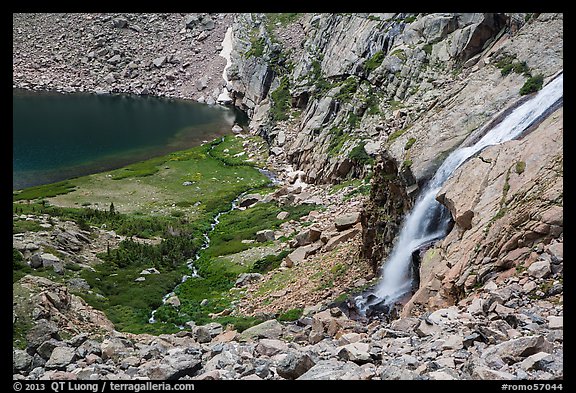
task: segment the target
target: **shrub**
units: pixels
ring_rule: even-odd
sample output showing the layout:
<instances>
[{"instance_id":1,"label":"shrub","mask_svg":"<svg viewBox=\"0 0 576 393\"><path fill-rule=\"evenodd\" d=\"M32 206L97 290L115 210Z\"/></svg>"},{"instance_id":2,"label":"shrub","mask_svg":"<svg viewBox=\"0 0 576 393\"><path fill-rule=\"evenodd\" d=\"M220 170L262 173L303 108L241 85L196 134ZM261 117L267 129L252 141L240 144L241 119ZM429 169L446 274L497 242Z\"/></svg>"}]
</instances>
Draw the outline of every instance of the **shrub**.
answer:
<instances>
[{"instance_id":1,"label":"shrub","mask_svg":"<svg viewBox=\"0 0 576 393\"><path fill-rule=\"evenodd\" d=\"M280 315L277 319L279 321L285 321L289 322L290 321L294 321L300 318L303 312L303 308L295 308L287 311Z\"/></svg>"},{"instance_id":2,"label":"shrub","mask_svg":"<svg viewBox=\"0 0 576 393\"><path fill-rule=\"evenodd\" d=\"M289 250L285 250L277 255L269 255L255 262L252 267L251 272L261 273L265 273L269 271L273 270L279 267L282 261L290 252Z\"/></svg>"},{"instance_id":3,"label":"shrub","mask_svg":"<svg viewBox=\"0 0 576 393\"><path fill-rule=\"evenodd\" d=\"M256 57L258 58L262 56L264 52L266 44L266 41L264 37L258 37L253 36L252 38L251 36L251 44L250 48L244 55L245 58Z\"/></svg>"},{"instance_id":4,"label":"shrub","mask_svg":"<svg viewBox=\"0 0 576 393\"><path fill-rule=\"evenodd\" d=\"M385 57L385 56L384 52L380 50L381 51L378 51L364 63L364 68L367 73L371 73L374 70L380 66Z\"/></svg>"},{"instance_id":5,"label":"shrub","mask_svg":"<svg viewBox=\"0 0 576 393\"><path fill-rule=\"evenodd\" d=\"M351 150L348 156L351 160L359 164L366 165L364 164L369 164L373 162L373 158L366 152L365 147L364 149L366 143L362 142Z\"/></svg>"},{"instance_id":6,"label":"shrub","mask_svg":"<svg viewBox=\"0 0 576 393\"><path fill-rule=\"evenodd\" d=\"M538 91L542 88L543 82L543 78L544 78L542 74L532 77L528 78L520 90L520 95L525 95Z\"/></svg>"},{"instance_id":7,"label":"shrub","mask_svg":"<svg viewBox=\"0 0 576 393\"><path fill-rule=\"evenodd\" d=\"M334 98L339 101L344 102L349 101L357 90L358 86L358 83L355 77L348 77L344 82L338 94Z\"/></svg>"},{"instance_id":8,"label":"shrub","mask_svg":"<svg viewBox=\"0 0 576 393\"><path fill-rule=\"evenodd\" d=\"M518 174L520 174L524 172L526 164L524 161L520 161L516 163L515 168L515 172Z\"/></svg>"},{"instance_id":9,"label":"shrub","mask_svg":"<svg viewBox=\"0 0 576 393\"><path fill-rule=\"evenodd\" d=\"M416 138L412 137L406 142L404 149L405 150L409 150L416 141Z\"/></svg>"},{"instance_id":10,"label":"shrub","mask_svg":"<svg viewBox=\"0 0 576 393\"><path fill-rule=\"evenodd\" d=\"M272 105L270 111L271 117L273 121L280 121L288 119L288 111L291 105L290 100L291 98L288 86L289 83L286 77L281 80L279 87L271 93Z\"/></svg>"},{"instance_id":11,"label":"shrub","mask_svg":"<svg viewBox=\"0 0 576 393\"><path fill-rule=\"evenodd\" d=\"M422 48L423 51L428 55L430 55L432 52L432 44L430 43L426 43Z\"/></svg>"}]
</instances>

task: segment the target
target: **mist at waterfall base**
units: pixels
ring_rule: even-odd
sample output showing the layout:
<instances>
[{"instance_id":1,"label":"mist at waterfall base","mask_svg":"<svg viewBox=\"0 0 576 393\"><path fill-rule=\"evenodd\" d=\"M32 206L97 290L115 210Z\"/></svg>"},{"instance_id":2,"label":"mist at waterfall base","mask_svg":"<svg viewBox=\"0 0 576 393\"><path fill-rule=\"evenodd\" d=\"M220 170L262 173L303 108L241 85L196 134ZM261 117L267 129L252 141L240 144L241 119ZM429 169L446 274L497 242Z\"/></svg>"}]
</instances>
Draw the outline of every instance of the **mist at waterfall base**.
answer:
<instances>
[{"instance_id":1,"label":"mist at waterfall base","mask_svg":"<svg viewBox=\"0 0 576 393\"><path fill-rule=\"evenodd\" d=\"M540 120L554 106L561 102L563 95L563 75L562 73L540 91L508 114L503 120L492 128L474 145L457 149L448 156L436 172L432 179L424 186L411 211L404 219L396 242L381 271L381 279L372 292L362 294L355 298L355 305L361 315L380 314L388 314L397 302L403 298L411 295L414 282L414 275L412 271L412 257L414 253L447 235L452 221L448 209L434 199L442 186L453 172L469 158L489 146L500 144L518 137L533 124Z\"/></svg>"}]
</instances>

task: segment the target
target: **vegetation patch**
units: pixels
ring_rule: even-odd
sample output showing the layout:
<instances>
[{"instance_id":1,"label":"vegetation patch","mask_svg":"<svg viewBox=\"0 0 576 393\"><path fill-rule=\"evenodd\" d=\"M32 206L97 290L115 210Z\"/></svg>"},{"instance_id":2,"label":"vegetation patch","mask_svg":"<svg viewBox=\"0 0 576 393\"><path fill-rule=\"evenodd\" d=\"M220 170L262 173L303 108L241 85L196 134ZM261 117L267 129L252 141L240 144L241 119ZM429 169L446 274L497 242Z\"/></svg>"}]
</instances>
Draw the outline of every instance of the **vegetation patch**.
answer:
<instances>
[{"instance_id":1,"label":"vegetation patch","mask_svg":"<svg viewBox=\"0 0 576 393\"><path fill-rule=\"evenodd\" d=\"M404 150L409 150L413 145L416 141L416 138L412 137L410 138L409 138L404 147Z\"/></svg>"},{"instance_id":2,"label":"vegetation patch","mask_svg":"<svg viewBox=\"0 0 576 393\"><path fill-rule=\"evenodd\" d=\"M408 168L412 166L413 162L411 159L407 159L403 161L401 167L404 168Z\"/></svg>"},{"instance_id":3,"label":"vegetation patch","mask_svg":"<svg viewBox=\"0 0 576 393\"><path fill-rule=\"evenodd\" d=\"M13 197L13 201L28 200L33 200L37 199L53 197L59 195L66 194L72 191L77 187L69 181L63 181L61 182L31 187L23 190L14 192Z\"/></svg>"},{"instance_id":4,"label":"vegetation patch","mask_svg":"<svg viewBox=\"0 0 576 393\"><path fill-rule=\"evenodd\" d=\"M433 47L434 46L430 43L428 43L423 45L422 49L427 55L431 55Z\"/></svg>"},{"instance_id":5,"label":"vegetation patch","mask_svg":"<svg viewBox=\"0 0 576 393\"><path fill-rule=\"evenodd\" d=\"M293 308L279 315L277 319L279 321L288 321L286 322L294 321L298 319L302 316L303 310L302 308Z\"/></svg>"},{"instance_id":6,"label":"vegetation patch","mask_svg":"<svg viewBox=\"0 0 576 393\"><path fill-rule=\"evenodd\" d=\"M540 74L533 77L529 77L521 88L520 91L520 95L525 95L538 91L542 88L544 78L542 74Z\"/></svg>"},{"instance_id":7,"label":"vegetation patch","mask_svg":"<svg viewBox=\"0 0 576 393\"><path fill-rule=\"evenodd\" d=\"M156 316L159 322L179 325L193 319L198 324L209 322L214 320L221 321L210 317L210 313L219 313L231 307L232 298L230 292L239 274L249 272L257 272L264 273L278 266L290 251L284 251L276 255L270 255L254 262L248 261L238 264L222 256L240 252L262 243L243 243L242 240L254 240L257 231L264 229L277 229L279 225L288 220L297 219L320 207L310 204L280 207L274 203L259 203L245 210L234 210L222 216L219 224L212 233L210 237L210 247L201 251L199 259L194 262L200 277L190 278L179 286L176 291L182 305L177 309L169 305L164 305L159 308ZM283 221L276 218L277 214L283 210L289 213L288 217ZM201 305L203 299L208 299L208 304Z\"/></svg>"},{"instance_id":8,"label":"vegetation patch","mask_svg":"<svg viewBox=\"0 0 576 393\"><path fill-rule=\"evenodd\" d=\"M411 126L410 124L410 126L400 129L394 132L388 136L387 142L390 143L394 142L397 139L405 133Z\"/></svg>"},{"instance_id":9,"label":"vegetation patch","mask_svg":"<svg viewBox=\"0 0 576 393\"><path fill-rule=\"evenodd\" d=\"M32 272L32 268L25 262L21 253L17 250L13 248L13 282L17 281L24 276Z\"/></svg>"},{"instance_id":10,"label":"vegetation patch","mask_svg":"<svg viewBox=\"0 0 576 393\"><path fill-rule=\"evenodd\" d=\"M364 69L368 74L380 66L385 57L385 53L382 50L378 51L367 60L364 64Z\"/></svg>"},{"instance_id":11,"label":"vegetation patch","mask_svg":"<svg viewBox=\"0 0 576 393\"><path fill-rule=\"evenodd\" d=\"M515 172L520 175L521 174L525 171L526 163L523 161L518 161L515 165Z\"/></svg>"},{"instance_id":12,"label":"vegetation patch","mask_svg":"<svg viewBox=\"0 0 576 393\"><path fill-rule=\"evenodd\" d=\"M340 154L341 151L344 145L351 137L349 133L345 132L342 128L335 126L330 129L329 133L331 137L328 148L328 156L334 156Z\"/></svg>"},{"instance_id":13,"label":"vegetation patch","mask_svg":"<svg viewBox=\"0 0 576 393\"><path fill-rule=\"evenodd\" d=\"M396 49L389 55L399 58L402 62L406 62L407 58L407 56L404 50L400 49Z\"/></svg>"},{"instance_id":14,"label":"vegetation patch","mask_svg":"<svg viewBox=\"0 0 576 393\"><path fill-rule=\"evenodd\" d=\"M291 97L289 90L289 85L288 78L284 76L281 80L279 87L271 93L272 104L270 110L271 119L274 121L280 121L289 119L288 112L291 105L290 101Z\"/></svg>"},{"instance_id":15,"label":"vegetation patch","mask_svg":"<svg viewBox=\"0 0 576 393\"><path fill-rule=\"evenodd\" d=\"M358 82L356 78L352 76L350 76L343 82L339 92L334 98L339 101L343 102L347 102L351 100L353 96L356 92L358 88Z\"/></svg>"},{"instance_id":16,"label":"vegetation patch","mask_svg":"<svg viewBox=\"0 0 576 393\"><path fill-rule=\"evenodd\" d=\"M363 165L372 164L375 160L366 152L365 147L366 142L362 142L353 148L350 152L348 156L352 161L358 164Z\"/></svg>"},{"instance_id":17,"label":"vegetation patch","mask_svg":"<svg viewBox=\"0 0 576 393\"><path fill-rule=\"evenodd\" d=\"M23 220L19 219L17 220L13 220L13 232L14 234L18 233L33 232L44 230L45 228L41 227L39 223L37 221L29 220Z\"/></svg>"},{"instance_id":18,"label":"vegetation patch","mask_svg":"<svg viewBox=\"0 0 576 393\"><path fill-rule=\"evenodd\" d=\"M501 70L501 75L505 76L513 72L521 75L530 76L530 70L525 61L520 62L512 55L504 55L496 62L495 66Z\"/></svg>"},{"instance_id":19,"label":"vegetation patch","mask_svg":"<svg viewBox=\"0 0 576 393\"><path fill-rule=\"evenodd\" d=\"M267 22L267 26L271 27L280 25L284 27L288 25L297 21L303 14L301 13L266 13Z\"/></svg>"},{"instance_id":20,"label":"vegetation patch","mask_svg":"<svg viewBox=\"0 0 576 393\"><path fill-rule=\"evenodd\" d=\"M281 263L284 259L290 252L289 250L285 250L276 255L269 255L257 261L252 265L251 272L259 273L263 274L276 269L279 267Z\"/></svg>"},{"instance_id":21,"label":"vegetation patch","mask_svg":"<svg viewBox=\"0 0 576 393\"><path fill-rule=\"evenodd\" d=\"M92 293L83 292L79 293L90 305L105 312L118 330L136 333L173 333L179 330L175 323L194 318L173 307L159 307L157 323L147 323L152 311L162 305L162 297L174 289L181 281L182 276L190 273L186 264L204 244L204 235L217 214L230 208L232 200L242 193L252 189L261 189L271 181L252 166L259 160L250 161L243 152L242 140L231 135L204 145L159 157L113 171L77 178L67 194L58 194L48 201L43 200L32 203L22 203L19 199L46 197L55 194L49 190L66 188L66 182L23 190L13 204L14 214L45 214L65 220L73 220L87 230L97 227L107 228L127 237L119 246L97 255L103 262L88 270L72 262L66 262L64 275L58 275L50 268L31 269L16 250L13 254L13 280L17 281L26 274L35 274L60 282L73 277L83 277L92 288ZM223 288L229 289L230 281L204 280L208 286L197 286L207 295L214 291L221 297ZM223 261L216 261L214 270L224 268L236 273L241 270L237 266L223 267ZM160 243L146 244L134 238L158 238ZM155 267L161 274L141 275L142 270ZM18 230L28 230L36 228L23 228L19 220L15 218L12 225ZM292 219L307 208L294 208ZM238 324L244 326L253 322L248 319L239 319ZM215 307L221 307L224 301L214 302ZM277 207L273 210L275 215L281 210ZM207 312L202 312L200 316L207 317ZM212 273L209 267L203 273Z\"/></svg>"},{"instance_id":22,"label":"vegetation patch","mask_svg":"<svg viewBox=\"0 0 576 393\"><path fill-rule=\"evenodd\" d=\"M406 23L411 23L415 21L417 17L417 15L411 15L409 16L404 18L403 22Z\"/></svg>"},{"instance_id":23,"label":"vegetation patch","mask_svg":"<svg viewBox=\"0 0 576 393\"><path fill-rule=\"evenodd\" d=\"M263 56L266 46L266 40L264 37L260 37L255 34L253 34L250 39L250 47L244 54L244 58L253 58L251 57L259 58Z\"/></svg>"}]
</instances>

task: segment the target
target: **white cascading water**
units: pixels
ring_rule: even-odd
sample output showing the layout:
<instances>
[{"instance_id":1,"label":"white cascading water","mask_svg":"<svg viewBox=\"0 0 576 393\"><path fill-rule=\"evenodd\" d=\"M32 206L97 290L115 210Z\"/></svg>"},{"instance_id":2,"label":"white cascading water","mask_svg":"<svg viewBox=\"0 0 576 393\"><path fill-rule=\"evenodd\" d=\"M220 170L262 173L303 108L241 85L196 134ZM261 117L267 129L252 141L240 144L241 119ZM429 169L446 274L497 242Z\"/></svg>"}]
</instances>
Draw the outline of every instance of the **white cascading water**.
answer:
<instances>
[{"instance_id":1,"label":"white cascading water","mask_svg":"<svg viewBox=\"0 0 576 393\"><path fill-rule=\"evenodd\" d=\"M460 148L451 153L442 164L433 177L426 185L417 199L412 210L405 218L395 245L383 267L381 275L382 279L377 285L372 293L366 297L360 296L356 298L356 305L363 314L371 306L378 304L386 306L391 306L399 299L411 291L413 282L411 271L412 253L431 241L445 237L450 221L450 215L447 209L435 199L436 195L450 175L466 160L486 147L503 143L517 137L563 97L563 74L561 74L531 98L516 108L499 123L490 130L476 143L472 146Z\"/></svg>"}]
</instances>

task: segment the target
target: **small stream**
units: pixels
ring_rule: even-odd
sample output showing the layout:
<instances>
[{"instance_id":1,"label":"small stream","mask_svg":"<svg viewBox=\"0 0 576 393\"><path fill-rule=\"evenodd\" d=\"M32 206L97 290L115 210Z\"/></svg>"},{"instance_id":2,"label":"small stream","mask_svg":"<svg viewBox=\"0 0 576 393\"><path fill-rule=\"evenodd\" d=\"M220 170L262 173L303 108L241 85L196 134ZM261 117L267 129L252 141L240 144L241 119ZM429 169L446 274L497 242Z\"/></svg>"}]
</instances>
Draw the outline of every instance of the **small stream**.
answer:
<instances>
[{"instance_id":1,"label":"small stream","mask_svg":"<svg viewBox=\"0 0 576 393\"><path fill-rule=\"evenodd\" d=\"M203 244L197 252L194 257L187 260L186 262L191 274L183 276L180 284L174 288L174 290L165 295L162 299L162 305L164 305L168 299L175 295L175 292L179 285L185 282L190 278L201 278L195 265L194 264L200 257L200 252L210 247L210 234L214 231L215 227L219 224L221 216L237 209L239 200L246 193L242 193L237 198L232 201L232 205L230 209L226 211L218 213L211 224L210 229L203 234L204 238ZM156 323L155 315L158 309L152 311L151 316L149 319L149 323ZM184 329L183 325L178 328Z\"/></svg>"},{"instance_id":2,"label":"small stream","mask_svg":"<svg viewBox=\"0 0 576 393\"><path fill-rule=\"evenodd\" d=\"M201 252L209 247L211 242L210 235L220 222L220 219L223 214L227 214L238 208L238 204L241 198L250 191L246 191L237 196L232 202L231 209L218 213L211 224L209 230L203 234L204 242L193 258L188 259L186 263L191 273L182 277L181 283L177 285L174 289L162 298L162 305L166 304L166 301L173 296L175 296L175 291L177 290L178 286L185 282L190 278L201 278L194 263L200 258ZM269 179L273 185L279 184L280 182L274 173L266 169L256 168L258 171ZM155 315L158 309L152 311L151 315L149 319L149 323L156 323ZM185 328L182 326L177 326L181 329Z\"/></svg>"}]
</instances>

